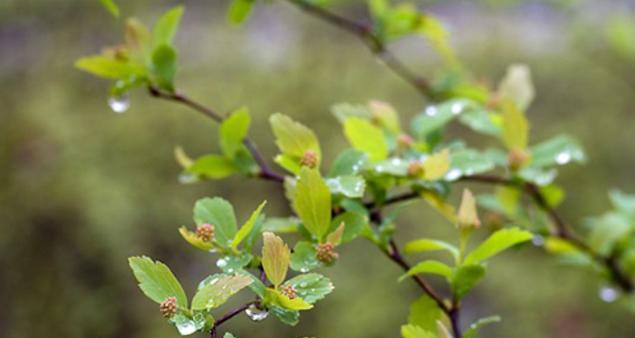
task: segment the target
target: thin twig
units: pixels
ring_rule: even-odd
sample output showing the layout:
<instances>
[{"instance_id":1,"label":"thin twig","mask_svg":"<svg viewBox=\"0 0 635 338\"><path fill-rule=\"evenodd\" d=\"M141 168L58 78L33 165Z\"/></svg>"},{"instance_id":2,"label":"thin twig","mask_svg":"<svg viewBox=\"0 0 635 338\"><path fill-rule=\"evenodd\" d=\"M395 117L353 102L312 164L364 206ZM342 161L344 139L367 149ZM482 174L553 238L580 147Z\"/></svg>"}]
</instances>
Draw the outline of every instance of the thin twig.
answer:
<instances>
[{"instance_id":1,"label":"thin twig","mask_svg":"<svg viewBox=\"0 0 635 338\"><path fill-rule=\"evenodd\" d=\"M376 57L377 57L390 69L397 75L409 83L426 98L435 99L435 94L429 81L424 77L418 75L401 61L389 50L388 50L381 37L376 34L371 26L357 22L351 19L344 17L313 4L309 1L303 0L286 0L305 12L333 25L354 35L360 39Z\"/></svg>"},{"instance_id":2,"label":"thin twig","mask_svg":"<svg viewBox=\"0 0 635 338\"><path fill-rule=\"evenodd\" d=\"M253 301L248 303L247 303L235 308L224 314L221 318L217 319L214 323L214 325L210 333L212 338L216 338L217 334L217 328L225 322L231 319L247 309L252 305L257 303L257 301Z\"/></svg>"},{"instance_id":3,"label":"thin twig","mask_svg":"<svg viewBox=\"0 0 635 338\"><path fill-rule=\"evenodd\" d=\"M150 85L149 90L150 94L154 97L180 103L210 118L220 124L224 119L223 115L203 105L183 94L175 92L169 92L163 91L156 87ZM258 176L264 179L279 182L284 182L284 177L274 171L267 163L261 153L260 153L251 139L246 138L243 143L250 153L256 162L260 170L259 170Z\"/></svg>"}]
</instances>

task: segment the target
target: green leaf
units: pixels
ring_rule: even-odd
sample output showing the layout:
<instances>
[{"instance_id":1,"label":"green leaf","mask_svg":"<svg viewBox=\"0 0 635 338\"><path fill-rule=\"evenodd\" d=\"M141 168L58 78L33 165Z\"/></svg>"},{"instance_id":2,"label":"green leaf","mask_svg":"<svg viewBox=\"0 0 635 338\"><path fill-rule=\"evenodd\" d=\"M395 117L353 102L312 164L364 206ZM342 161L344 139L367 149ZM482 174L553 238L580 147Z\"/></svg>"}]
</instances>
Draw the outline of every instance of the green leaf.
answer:
<instances>
[{"instance_id":1,"label":"green leaf","mask_svg":"<svg viewBox=\"0 0 635 338\"><path fill-rule=\"evenodd\" d=\"M159 87L169 91L173 91L174 87L173 83L177 68L176 61L177 56L174 48L163 43L155 48L152 55L153 73L155 75L157 83Z\"/></svg>"},{"instance_id":2,"label":"green leaf","mask_svg":"<svg viewBox=\"0 0 635 338\"><path fill-rule=\"evenodd\" d=\"M298 231L300 220L294 217L268 217L264 223L262 229L264 231L268 231L276 233L293 233Z\"/></svg>"},{"instance_id":3,"label":"green leaf","mask_svg":"<svg viewBox=\"0 0 635 338\"><path fill-rule=\"evenodd\" d=\"M423 141L432 134L439 131L455 118L464 112L477 109L478 107L473 101L465 99L453 99L440 104L426 107L426 109L412 120L411 128L415 137L419 140Z\"/></svg>"},{"instance_id":4,"label":"green leaf","mask_svg":"<svg viewBox=\"0 0 635 338\"><path fill-rule=\"evenodd\" d=\"M211 251L214 247L212 243L207 241L204 241L200 238L193 232L188 230L186 227L183 226L179 228L179 232L184 239L190 244L195 247L199 249L207 252Z\"/></svg>"},{"instance_id":5,"label":"green leaf","mask_svg":"<svg viewBox=\"0 0 635 338\"><path fill-rule=\"evenodd\" d=\"M384 134L382 130L372 124L367 119L356 117L349 117L344 122L344 132L349 142L354 148L367 154L368 154L370 161L380 161L386 158L388 154L388 148Z\"/></svg>"},{"instance_id":6,"label":"green leaf","mask_svg":"<svg viewBox=\"0 0 635 338\"><path fill-rule=\"evenodd\" d=\"M186 309L188 304L187 297L180 283L166 265L158 261L154 262L148 257L143 256L141 257L129 257L129 264L139 284L140 289L144 292L145 295L157 303L161 303L170 297L175 297L179 307Z\"/></svg>"},{"instance_id":7,"label":"green leaf","mask_svg":"<svg viewBox=\"0 0 635 338\"><path fill-rule=\"evenodd\" d=\"M427 261L420 262L407 271L407 273L403 275L399 278L399 282L407 278L421 273L428 274L433 274L447 278L449 278L452 274L452 269L447 265L441 262L437 261L429 260L425 260Z\"/></svg>"},{"instance_id":8,"label":"green leaf","mask_svg":"<svg viewBox=\"0 0 635 338\"><path fill-rule=\"evenodd\" d=\"M220 126L220 145L223 152L228 158L233 158L238 150L242 147L242 143L248 132L251 120L248 109L245 106L235 111L228 117L223 120Z\"/></svg>"},{"instance_id":9,"label":"green leaf","mask_svg":"<svg viewBox=\"0 0 635 338\"><path fill-rule=\"evenodd\" d=\"M367 155L364 153L354 149L347 149L338 155L331 166L328 176L331 177L344 176L351 175L355 175L359 174L364 167L367 161Z\"/></svg>"},{"instance_id":10,"label":"green leaf","mask_svg":"<svg viewBox=\"0 0 635 338\"><path fill-rule=\"evenodd\" d=\"M466 338L472 338L476 337L477 334L482 326L493 323L500 322L502 317L494 315L479 319L470 325L468 330L464 333L463 337Z\"/></svg>"},{"instance_id":11,"label":"green leaf","mask_svg":"<svg viewBox=\"0 0 635 338\"><path fill-rule=\"evenodd\" d=\"M173 44L173 40L181 20L181 18L184 12L184 8L181 4L171 9L162 15L158 20L153 29L153 44L155 48L162 45L166 45L170 46Z\"/></svg>"},{"instance_id":12,"label":"green leaf","mask_svg":"<svg viewBox=\"0 0 635 338\"><path fill-rule=\"evenodd\" d=\"M635 228L635 224L629 219L623 215L615 212L609 212L601 216L588 219L587 222L591 226L591 230L588 241L591 247L603 255L609 255L614 246L619 240L632 233Z\"/></svg>"},{"instance_id":13,"label":"green leaf","mask_svg":"<svg viewBox=\"0 0 635 338\"><path fill-rule=\"evenodd\" d=\"M284 285L291 285L296 291L297 295L309 304L313 304L319 300L323 299L327 295L335 288L328 278L322 275L315 273L308 273L299 275L285 282Z\"/></svg>"},{"instance_id":14,"label":"green leaf","mask_svg":"<svg viewBox=\"0 0 635 338\"><path fill-rule=\"evenodd\" d=\"M308 310L314 307L313 305L306 302L302 298L298 297L291 299L277 290L275 289L267 288L265 295L265 302L270 304L274 304L288 310L298 311L303 310Z\"/></svg>"},{"instance_id":15,"label":"green leaf","mask_svg":"<svg viewBox=\"0 0 635 338\"><path fill-rule=\"evenodd\" d=\"M317 259L315 247L309 242L303 241L299 241L295 246L293 252L291 256L290 266L293 270L301 272L307 272L312 270L322 265Z\"/></svg>"},{"instance_id":16,"label":"green leaf","mask_svg":"<svg viewBox=\"0 0 635 338\"><path fill-rule=\"evenodd\" d=\"M508 67L505 77L500 82L497 91L497 95L500 100L508 101L514 103L519 111L525 111L533 100L535 93L531 78L530 70L528 66L520 64L515 64Z\"/></svg>"},{"instance_id":17,"label":"green leaf","mask_svg":"<svg viewBox=\"0 0 635 338\"><path fill-rule=\"evenodd\" d=\"M411 304L408 320L408 324L414 325L420 327L425 330L435 331L437 327L437 320L441 320L442 312L435 301L427 295L423 295Z\"/></svg>"},{"instance_id":18,"label":"green leaf","mask_svg":"<svg viewBox=\"0 0 635 338\"><path fill-rule=\"evenodd\" d=\"M438 338L440 337L436 334L430 331L425 330L422 328L418 326L414 325L403 325L401 328L401 334L403 338Z\"/></svg>"},{"instance_id":19,"label":"green leaf","mask_svg":"<svg viewBox=\"0 0 635 338\"><path fill-rule=\"evenodd\" d=\"M209 310L218 307L223 304L232 296L252 283L252 279L243 275L238 275L234 276L225 276L221 277L198 290L192 301L192 310Z\"/></svg>"},{"instance_id":20,"label":"green leaf","mask_svg":"<svg viewBox=\"0 0 635 338\"><path fill-rule=\"evenodd\" d=\"M359 176L339 176L335 178L330 178L326 180L326 183L333 194L341 194L347 197L352 198L359 198L363 197L366 184L365 180Z\"/></svg>"},{"instance_id":21,"label":"green leaf","mask_svg":"<svg viewBox=\"0 0 635 338\"><path fill-rule=\"evenodd\" d=\"M242 240L243 240L249 235L253 228L261 212L265 205L266 205L267 201L263 201L258 207L251 215L247 221L242 225L240 229L236 234L233 240L232 245L233 248L236 249Z\"/></svg>"},{"instance_id":22,"label":"green leaf","mask_svg":"<svg viewBox=\"0 0 635 338\"><path fill-rule=\"evenodd\" d=\"M151 43L151 35L147 27L142 22L135 18L129 18L126 20L125 35L125 42L130 54L132 61L141 65L144 65L151 61L151 53L153 49Z\"/></svg>"},{"instance_id":23,"label":"green leaf","mask_svg":"<svg viewBox=\"0 0 635 338\"><path fill-rule=\"evenodd\" d=\"M459 252L458 248L451 244L443 241L424 238L422 239L414 240L407 243L404 248L404 252L407 254L412 254L412 253L432 251L444 250L450 253L455 259L459 257Z\"/></svg>"},{"instance_id":24,"label":"green leaf","mask_svg":"<svg viewBox=\"0 0 635 338\"><path fill-rule=\"evenodd\" d=\"M531 166L540 167L546 167L558 165L563 165L572 162L583 163L587 160L585 154L582 148L577 141L570 137L565 135L563 135L551 139L534 146L530 148L531 156Z\"/></svg>"},{"instance_id":25,"label":"green leaf","mask_svg":"<svg viewBox=\"0 0 635 338\"><path fill-rule=\"evenodd\" d=\"M321 153L318 140L313 131L303 125L280 113L276 113L270 117L270 123L276 139L276 143L282 153L298 159L302 158L307 151L314 151L321 159Z\"/></svg>"},{"instance_id":26,"label":"green leaf","mask_svg":"<svg viewBox=\"0 0 635 338\"><path fill-rule=\"evenodd\" d=\"M125 79L134 76L143 76L145 71L143 67L130 62L119 61L102 55L97 55L95 56L84 57L77 60L75 64L75 67L99 77L110 79Z\"/></svg>"},{"instance_id":27,"label":"green leaf","mask_svg":"<svg viewBox=\"0 0 635 338\"><path fill-rule=\"evenodd\" d=\"M295 175L298 175L302 166L300 164L298 159L284 154L278 154L274 159L275 162L283 168L289 172Z\"/></svg>"},{"instance_id":28,"label":"green leaf","mask_svg":"<svg viewBox=\"0 0 635 338\"><path fill-rule=\"evenodd\" d=\"M448 171L450 167L450 163L449 150L445 149L442 151L431 155L424 160L423 164L423 175L426 180L437 180L443 178Z\"/></svg>"},{"instance_id":29,"label":"green leaf","mask_svg":"<svg viewBox=\"0 0 635 338\"><path fill-rule=\"evenodd\" d=\"M327 185L321 177L318 171L303 166L293 195L293 207L309 232L321 240L328 231L331 223L331 194Z\"/></svg>"},{"instance_id":30,"label":"green leaf","mask_svg":"<svg viewBox=\"0 0 635 338\"><path fill-rule=\"evenodd\" d=\"M233 0L228 10L228 18L230 22L237 24L244 22L251 12L254 4L254 0Z\"/></svg>"},{"instance_id":31,"label":"green leaf","mask_svg":"<svg viewBox=\"0 0 635 338\"><path fill-rule=\"evenodd\" d=\"M344 225L344 230L342 236L340 240L342 244L349 242L356 238L368 227L369 223L367 216L356 212L349 211L343 213L339 215L333 219L331 228L337 227L343 223Z\"/></svg>"},{"instance_id":32,"label":"green leaf","mask_svg":"<svg viewBox=\"0 0 635 338\"><path fill-rule=\"evenodd\" d=\"M282 322L288 325L293 326L297 325L299 321L299 312L297 311L288 310L278 306L271 306L270 311Z\"/></svg>"},{"instance_id":33,"label":"green leaf","mask_svg":"<svg viewBox=\"0 0 635 338\"><path fill-rule=\"evenodd\" d=\"M618 190L614 189L610 191L609 196L611 203L616 210L623 215L631 219L635 219L635 195L631 194L627 194Z\"/></svg>"},{"instance_id":34,"label":"green leaf","mask_svg":"<svg viewBox=\"0 0 635 338\"><path fill-rule=\"evenodd\" d=\"M194 208L194 218L197 225L208 223L214 225L215 229L215 237L217 242L222 246L229 247L235 236L237 231L237 225L234 210L231 204L222 198L216 197L214 198L204 198L197 201Z\"/></svg>"},{"instance_id":35,"label":"green leaf","mask_svg":"<svg viewBox=\"0 0 635 338\"><path fill-rule=\"evenodd\" d=\"M448 180L454 181L464 176L470 176L492 170L495 166L495 163L489 154L470 149L462 149L464 150L453 151L450 156L450 168L445 177Z\"/></svg>"},{"instance_id":36,"label":"green leaf","mask_svg":"<svg viewBox=\"0 0 635 338\"><path fill-rule=\"evenodd\" d=\"M527 147L529 136L529 123L522 111L512 104L503 104L503 132L502 137L504 143L509 150L522 150Z\"/></svg>"},{"instance_id":37,"label":"green leaf","mask_svg":"<svg viewBox=\"0 0 635 338\"><path fill-rule=\"evenodd\" d=\"M531 240L533 236L530 232L516 228L508 228L499 230L494 233L466 257L465 262L466 265L477 264L517 244Z\"/></svg>"},{"instance_id":38,"label":"green leaf","mask_svg":"<svg viewBox=\"0 0 635 338\"><path fill-rule=\"evenodd\" d=\"M110 12L114 17L118 18L120 14L120 11L118 5L113 1L115 0L100 0L100 2L104 8Z\"/></svg>"},{"instance_id":39,"label":"green leaf","mask_svg":"<svg viewBox=\"0 0 635 338\"><path fill-rule=\"evenodd\" d=\"M460 299L464 297L485 275L485 268L481 265L472 265L466 262L466 265L459 267L455 272L452 277L452 283L453 294Z\"/></svg>"},{"instance_id":40,"label":"green leaf","mask_svg":"<svg viewBox=\"0 0 635 338\"><path fill-rule=\"evenodd\" d=\"M227 331L223 337L224 338L236 338L232 333L228 332Z\"/></svg>"},{"instance_id":41,"label":"green leaf","mask_svg":"<svg viewBox=\"0 0 635 338\"><path fill-rule=\"evenodd\" d=\"M234 273L241 270L246 266L252 261L253 257L249 252L243 252L239 254L231 254L224 256L220 258L216 261L216 266L220 268L223 272L230 273Z\"/></svg>"},{"instance_id":42,"label":"green leaf","mask_svg":"<svg viewBox=\"0 0 635 338\"><path fill-rule=\"evenodd\" d=\"M231 160L221 155L210 154L202 156L197 159L187 168L187 172L197 175L204 178L217 179L221 179L238 172L238 169Z\"/></svg>"},{"instance_id":43,"label":"green leaf","mask_svg":"<svg viewBox=\"0 0 635 338\"><path fill-rule=\"evenodd\" d=\"M262 265L268 279L276 287L278 286L285 280L290 261L290 250L281 238L270 232L264 232L263 236L262 261Z\"/></svg>"}]
</instances>

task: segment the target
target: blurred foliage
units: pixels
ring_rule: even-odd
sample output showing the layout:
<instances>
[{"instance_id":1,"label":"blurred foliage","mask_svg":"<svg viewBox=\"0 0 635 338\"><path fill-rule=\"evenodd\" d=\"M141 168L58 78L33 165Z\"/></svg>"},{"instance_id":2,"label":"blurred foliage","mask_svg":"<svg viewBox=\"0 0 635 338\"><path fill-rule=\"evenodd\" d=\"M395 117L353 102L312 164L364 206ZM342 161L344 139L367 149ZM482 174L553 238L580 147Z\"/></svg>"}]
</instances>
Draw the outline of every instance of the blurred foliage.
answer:
<instances>
[{"instance_id":1,"label":"blurred foliage","mask_svg":"<svg viewBox=\"0 0 635 338\"><path fill-rule=\"evenodd\" d=\"M177 183L178 166L172 158L173 147L182 144L193 152L207 153L218 135L213 124L183 108L151 100L142 91L133 95L130 111L122 115L111 114L103 96L107 86L73 69L73 60L119 39L121 32L109 30L115 20L94 1L7 1L0 2L0 82L4 100L0 116L0 263L4 269L0 283L0 296L6 302L0 311L0 332L5 337L48 336L73 337L173 337L178 335L161 321L154 305L141 298L125 263L127 257L142 252L179 268L174 274L191 277L183 285L191 291L213 264L206 255L171 248L186 247L175 232L191 215L192 202L203 196L221 195L235 203L240 219L246 219L252 206L267 198L269 215L287 214L283 201L272 199L271 184L257 181L246 191L239 178L193 186ZM561 183L569 193L561 209L568 219L582 222L582 215L601 214L610 204L604 192L607 186L635 192L631 171L635 163L632 127L635 104L634 10L630 1L422 1L449 26L459 55L486 83L501 77L508 64L519 61L531 65L538 94L529 113L537 139L544 139L564 130L580 139L592 161L583 169L571 167L561 175ZM334 158L334 151L346 142L334 129L328 107L339 101L364 102L376 98L394 103L400 111L414 117L423 105L414 91L375 61L355 40L280 3L262 7L244 28L229 26L224 18L225 2L190 1L178 46L182 46L184 66L178 80L191 95L226 112L246 103L252 110L253 125L264 125L270 114L279 110L312 125L321 139L325 159ZM588 294L600 286L577 270L563 269L538 250L531 254L510 254L492 267L489 280L466 300L476 313L465 312L466 322L485 312L505 313L504 320L489 337L568 337L632 337L635 333L629 314ZM367 243L359 242L345 249L365 255L345 255L332 274L337 290L306 317L301 327L288 329L271 320L258 327L260 335L295 336L308 333L320 337L379 337L394 336L408 314L403 305L418 294L413 285L403 283L397 292L385 287L401 274ZM403 237L445 237L452 229L429 225L443 221L428 208L409 208L402 217ZM423 44L396 41L394 48L420 70L433 74L436 60ZM122 4L121 13L141 13L150 23L176 1L140 1ZM271 134L263 128L253 136L266 154L276 154ZM236 320L236 335L247 337L254 327L245 316ZM351 1L341 1L341 10L357 17L366 14ZM350 305L349 294L365 294ZM462 135L466 130L456 126L452 132ZM384 306L403 310L386 313Z\"/></svg>"}]
</instances>

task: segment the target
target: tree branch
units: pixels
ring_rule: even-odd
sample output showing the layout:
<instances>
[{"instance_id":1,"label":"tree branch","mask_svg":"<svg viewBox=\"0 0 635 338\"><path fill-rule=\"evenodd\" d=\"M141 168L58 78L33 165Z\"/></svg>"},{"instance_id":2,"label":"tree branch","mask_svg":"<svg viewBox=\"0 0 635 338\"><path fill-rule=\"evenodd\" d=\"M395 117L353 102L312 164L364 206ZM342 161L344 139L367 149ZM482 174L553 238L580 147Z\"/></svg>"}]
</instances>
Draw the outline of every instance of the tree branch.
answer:
<instances>
[{"instance_id":1,"label":"tree branch","mask_svg":"<svg viewBox=\"0 0 635 338\"><path fill-rule=\"evenodd\" d=\"M253 301L242 305L231 310L225 314L220 318L214 322L214 325L210 332L211 336L211 338L216 338L217 336L217 328L225 322L231 319L247 309L250 306L257 303L257 301Z\"/></svg>"},{"instance_id":2,"label":"tree branch","mask_svg":"<svg viewBox=\"0 0 635 338\"><path fill-rule=\"evenodd\" d=\"M156 87L150 85L149 90L150 94L154 97L182 104L210 118L220 124L224 119L223 115L197 102L183 94L163 91ZM251 139L247 138L243 142L246 147L258 165L260 170L258 174L260 178L278 182L283 182L285 177L273 171L267 163L262 155L257 149L255 145Z\"/></svg>"},{"instance_id":3,"label":"tree branch","mask_svg":"<svg viewBox=\"0 0 635 338\"><path fill-rule=\"evenodd\" d=\"M337 14L304 0L286 0L291 4L299 8L305 12L326 22L334 26L350 33L359 38L376 57L380 59L383 63L397 75L410 84L420 93L425 97L435 99L435 94L428 80L424 77L418 75L402 62L389 50L380 37L374 32L372 27Z\"/></svg>"}]
</instances>

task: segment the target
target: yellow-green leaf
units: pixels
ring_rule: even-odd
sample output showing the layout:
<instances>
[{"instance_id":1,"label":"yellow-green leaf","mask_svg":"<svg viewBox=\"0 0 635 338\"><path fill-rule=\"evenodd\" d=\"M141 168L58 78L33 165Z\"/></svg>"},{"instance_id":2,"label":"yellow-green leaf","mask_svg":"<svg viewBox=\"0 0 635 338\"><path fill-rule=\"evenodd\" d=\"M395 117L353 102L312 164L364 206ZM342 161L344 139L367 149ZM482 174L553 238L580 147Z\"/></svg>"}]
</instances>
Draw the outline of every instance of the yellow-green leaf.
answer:
<instances>
[{"instance_id":1,"label":"yellow-green leaf","mask_svg":"<svg viewBox=\"0 0 635 338\"><path fill-rule=\"evenodd\" d=\"M466 257L464 265L477 264L517 244L531 240L533 236L529 231L522 230L518 228L500 229L494 233Z\"/></svg>"},{"instance_id":2,"label":"yellow-green leaf","mask_svg":"<svg viewBox=\"0 0 635 338\"><path fill-rule=\"evenodd\" d=\"M244 288L250 285L253 281L251 277L244 275L235 275L233 276L224 276L220 277L215 281L210 283L198 290L192 300L192 310L209 310L218 307L223 304L232 296Z\"/></svg>"},{"instance_id":3,"label":"yellow-green leaf","mask_svg":"<svg viewBox=\"0 0 635 338\"><path fill-rule=\"evenodd\" d=\"M233 240L232 246L235 250L243 239L244 240L249 234L253 228L261 212L265 205L266 205L267 201L263 201L258 207L251 215L247 221L242 226L237 233Z\"/></svg>"},{"instance_id":4,"label":"yellow-green leaf","mask_svg":"<svg viewBox=\"0 0 635 338\"><path fill-rule=\"evenodd\" d=\"M306 310L313 308L313 305L306 302L302 298L298 297L291 299L285 295L274 289L268 288L266 291L266 296L270 302L274 303L274 304L286 309L295 311Z\"/></svg>"},{"instance_id":5,"label":"yellow-green leaf","mask_svg":"<svg viewBox=\"0 0 635 338\"><path fill-rule=\"evenodd\" d=\"M182 308L187 308L187 298L182 286L166 265L158 261L154 261L146 256L141 257L129 257L129 264L138 282L140 287L144 294L157 303L161 303L170 297L176 297L178 306Z\"/></svg>"},{"instance_id":6,"label":"yellow-green leaf","mask_svg":"<svg viewBox=\"0 0 635 338\"><path fill-rule=\"evenodd\" d=\"M522 150L526 149L528 144L529 132L529 123L523 112L518 109L514 104L508 103L503 103L503 141L506 147L511 150L515 149Z\"/></svg>"},{"instance_id":7,"label":"yellow-green leaf","mask_svg":"<svg viewBox=\"0 0 635 338\"><path fill-rule=\"evenodd\" d=\"M303 157L306 151L310 150L314 152L318 155L318 164L321 157L320 145L317 138L313 131L303 125L280 113L276 113L270 117L270 123L274 134L276 138L276 143L282 153L299 159Z\"/></svg>"},{"instance_id":8,"label":"yellow-green leaf","mask_svg":"<svg viewBox=\"0 0 635 338\"><path fill-rule=\"evenodd\" d=\"M463 193L461 204L458 213L457 217L457 221L459 228L479 228L481 225L477 212L475 199L473 195L469 189L465 189Z\"/></svg>"},{"instance_id":9,"label":"yellow-green leaf","mask_svg":"<svg viewBox=\"0 0 635 338\"><path fill-rule=\"evenodd\" d=\"M388 154L388 148L383 131L366 119L358 117L349 117L344 122L344 132L351 145L356 149L368 154L370 161L380 161L385 159Z\"/></svg>"},{"instance_id":10,"label":"yellow-green leaf","mask_svg":"<svg viewBox=\"0 0 635 338\"><path fill-rule=\"evenodd\" d=\"M317 170L302 167L293 195L293 207L309 232L321 240L328 231L331 223L331 194L327 185Z\"/></svg>"},{"instance_id":11,"label":"yellow-green leaf","mask_svg":"<svg viewBox=\"0 0 635 338\"><path fill-rule=\"evenodd\" d=\"M100 0L100 2L104 8L105 8L115 17L119 17L120 13L120 11L118 5L112 0Z\"/></svg>"},{"instance_id":12,"label":"yellow-green leaf","mask_svg":"<svg viewBox=\"0 0 635 338\"><path fill-rule=\"evenodd\" d=\"M179 232L184 239L190 244L195 247L201 250L208 252L214 248L213 243L206 241L204 241L200 238L193 232L188 230L186 227L183 226L179 228Z\"/></svg>"},{"instance_id":13,"label":"yellow-green leaf","mask_svg":"<svg viewBox=\"0 0 635 338\"><path fill-rule=\"evenodd\" d=\"M445 149L442 151L434 154L425 159L423 163L423 175L426 180L437 180L442 178L446 174L450 167L450 155L448 149Z\"/></svg>"},{"instance_id":14,"label":"yellow-green leaf","mask_svg":"<svg viewBox=\"0 0 635 338\"><path fill-rule=\"evenodd\" d=\"M497 94L500 100L507 101L514 103L519 111L524 111L527 109L534 97L535 91L532 83L530 70L528 66L523 64L515 64L508 67L505 77L500 82L497 90Z\"/></svg>"},{"instance_id":15,"label":"yellow-green leaf","mask_svg":"<svg viewBox=\"0 0 635 338\"><path fill-rule=\"evenodd\" d=\"M270 232L264 232L263 237L262 262L263 268L269 281L276 287L282 283L285 280L290 260L290 251L288 247L281 238Z\"/></svg>"},{"instance_id":16,"label":"yellow-green leaf","mask_svg":"<svg viewBox=\"0 0 635 338\"><path fill-rule=\"evenodd\" d=\"M84 57L77 60L74 67L100 77L110 79L124 79L134 75L142 76L144 72L143 68L133 63L117 60L101 55L96 55L94 56Z\"/></svg>"},{"instance_id":17,"label":"yellow-green leaf","mask_svg":"<svg viewBox=\"0 0 635 338\"><path fill-rule=\"evenodd\" d=\"M242 107L235 111L228 117L224 119L220 126L219 135L220 133L220 143L221 149L226 156L230 158L234 158L236 153L241 147L243 141L247 135L251 120L248 109L246 107Z\"/></svg>"},{"instance_id":18,"label":"yellow-green leaf","mask_svg":"<svg viewBox=\"0 0 635 338\"><path fill-rule=\"evenodd\" d=\"M154 27L153 32L153 45L156 47L163 44L172 45L173 41L175 35L181 20L181 18L184 12L184 8L181 4L169 10L160 17Z\"/></svg>"}]
</instances>

